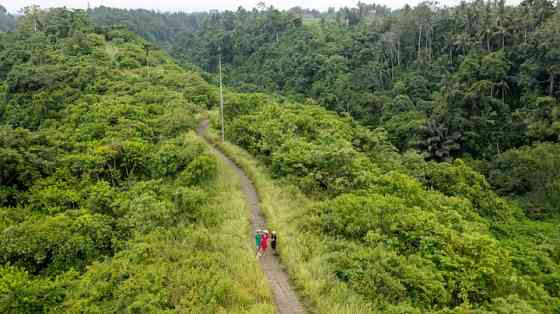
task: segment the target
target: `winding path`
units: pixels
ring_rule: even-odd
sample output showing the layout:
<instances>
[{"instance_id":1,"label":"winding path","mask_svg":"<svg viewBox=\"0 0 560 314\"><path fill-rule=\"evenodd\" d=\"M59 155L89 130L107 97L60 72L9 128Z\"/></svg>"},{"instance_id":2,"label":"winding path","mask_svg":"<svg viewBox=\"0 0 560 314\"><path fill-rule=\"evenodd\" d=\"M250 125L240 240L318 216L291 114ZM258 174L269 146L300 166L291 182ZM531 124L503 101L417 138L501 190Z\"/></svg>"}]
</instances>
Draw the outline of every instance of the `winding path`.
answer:
<instances>
[{"instance_id":1,"label":"winding path","mask_svg":"<svg viewBox=\"0 0 560 314\"><path fill-rule=\"evenodd\" d=\"M294 314L305 313L304 309L299 301L286 272L281 265L277 257L268 252L264 257L260 258L261 267L267 278L271 287L278 310L278 314ZM222 152L207 141L216 155L224 161L227 165L235 170L240 179L241 185L251 212L251 221L254 239L254 231L257 229L266 229L266 222L261 212L259 204L259 199L256 190L251 181L247 176L242 169L238 167L235 163L223 154ZM208 126L208 120L202 121L197 129L197 133L203 138Z\"/></svg>"}]
</instances>

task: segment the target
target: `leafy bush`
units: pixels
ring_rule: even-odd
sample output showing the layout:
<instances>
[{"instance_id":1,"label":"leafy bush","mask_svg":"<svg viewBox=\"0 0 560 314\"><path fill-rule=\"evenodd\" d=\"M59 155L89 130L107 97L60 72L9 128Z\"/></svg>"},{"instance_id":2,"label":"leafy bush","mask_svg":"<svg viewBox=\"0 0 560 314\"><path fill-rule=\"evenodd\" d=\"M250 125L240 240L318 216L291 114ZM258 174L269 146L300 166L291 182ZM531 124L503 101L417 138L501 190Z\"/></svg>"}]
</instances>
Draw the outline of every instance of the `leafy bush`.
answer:
<instances>
[{"instance_id":1,"label":"leafy bush","mask_svg":"<svg viewBox=\"0 0 560 314\"><path fill-rule=\"evenodd\" d=\"M190 162L186 169L180 174L180 179L183 184L190 185L198 185L210 182L216 177L217 171L217 163L216 159L212 156L208 155L200 155Z\"/></svg>"},{"instance_id":2,"label":"leafy bush","mask_svg":"<svg viewBox=\"0 0 560 314\"><path fill-rule=\"evenodd\" d=\"M162 141L155 151L150 155L150 172L152 177L156 178L169 176L173 176L186 169L193 160L206 149L193 133L192 133L170 140ZM190 147L189 151L184 149L185 145Z\"/></svg>"},{"instance_id":3,"label":"leafy bush","mask_svg":"<svg viewBox=\"0 0 560 314\"><path fill-rule=\"evenodd\" d=\"M7 77L8 87L8 91L13 93L29 91L36 91L45 88L53 88L63 80L62 71L54 65L33 66L31 65L18 65L13 67Z\"/></svg>"},{"instance_id":4,"label":"leafy bush","mask_svg":"<svg viewBox=\"0 0 560 314\"><path fill-rule=\"evenodd\" d=\"M72 268L81 269L102 255L111 254L112 250L111 242L113 234L112 220L107 216L82 212L67 212L67 213L45 218L31 218L19 224L4 229L0 234L0 262L4 264L8 263L25 268L36 274L56 274Z\"/></svg>"},{"instance_id":5,"label":"leafy bush","mask_svg":"<svg viewBox=\"0 0 560 314\"><path fill-rule=\"evenodd\" d=\"M3 295L0 299L0 311L3 313L33 313L46 312L50 309L56 309L58 305L63 300L69 285L68 283L72 278L72 272L65 276L61 276L53 280L41 278L35 278L31 276L25 271L20 268L8 265L0 266L0 295Z\"/></svg>"},{"instance_id":6,"label":"leafy bush","mask_svg":"<svg viewBox=\"0 0 560 314\"><path fill-rule=\"evenodd\" d=\"M551 143L542 143L511 150L505 152L490 164L490 171L489 180L496 187L498 192L504 195L514 196L524 201L531 210L538 214L538 211L546 210L551 213L557 213L560 206L560 179L560 145Z\"/></svg>"},{"instance_id":7,"label":"leafy bush","mask_svg":"<svg viewBox=\"0 0 560 314\"><path fill-rule=\"evenodd\" d=\"M95 213L103 214L108 215L113 215L113 208L114 204L113 201L118 193L110 185L107 181L100 180L94 184L90 185L82 191L83 199L83 207L88 209Z\"/></svg>"},{"instance_id":8,"label":"leafy bush","mask_svg":"<svg viewBox=\"0 0 560 314\"><path fill-rule=\"evenodd\" d=\"M0 127L0 185L4 188L13 188L20 190L27 188L32 184L32 181L52 171L54 149L43 146L41 135L33 134L25 129L18 128L14 129L7 127ZM45 144L54 144L47 140Z\"/></svg>"},{"instance_id":9,"label":"leafy bush","mask_svg":"<svg viewBox=\"0 0 560 314\"><path fill-rule=\"evenodd\" d=\"M285 141L272 155L271 167L274 174L279 177L298 177L297 183L304 190L308 192L325 192L331 194L337 194L342 192L365 187L371 179L373 165L346 143L339 141L328 144L320 145L303 141L303 140L294 139Z\"/></svg>"},{"instance_id":10,"label":"leafy bush","mask_svg":"<svg viewBox=\"0 0 560 314\"><path fill-rule=\"evenodd\" d=\"M456 160L451 164L430 162L421 175L426 185L450 196L457 196L465 198L471 201L473 205L479 212L481 216L494 220L505 222L511 221L513 215L520 215L520 209L507 201L498 197L484 177L469 167L462 160Z\"/></svg>"}]
</instances>

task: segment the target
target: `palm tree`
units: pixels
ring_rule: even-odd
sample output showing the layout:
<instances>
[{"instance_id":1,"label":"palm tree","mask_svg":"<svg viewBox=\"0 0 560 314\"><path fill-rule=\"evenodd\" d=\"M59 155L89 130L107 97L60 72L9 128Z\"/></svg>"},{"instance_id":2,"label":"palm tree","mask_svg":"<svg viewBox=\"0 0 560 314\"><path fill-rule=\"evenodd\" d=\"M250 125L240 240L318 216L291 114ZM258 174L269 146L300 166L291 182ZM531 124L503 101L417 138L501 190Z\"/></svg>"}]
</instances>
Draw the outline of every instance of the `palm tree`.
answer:
<instances>
[{"instance_id":1,"label":"palm tree","mask_svg":"<svg viewBox=\"0 0 560 314\"><path fill-rule=\"evenodd\" d=\"M460 145L458 141L461 137L460 133L451 131L444 122L440 122L432 118L421 130L424 140L425 141L419 143L420 148L425 151L425 156L429 159L434 159L440 161L445 161L450 159L453 151L460 149Z\"/></svg>"}]
</instances>

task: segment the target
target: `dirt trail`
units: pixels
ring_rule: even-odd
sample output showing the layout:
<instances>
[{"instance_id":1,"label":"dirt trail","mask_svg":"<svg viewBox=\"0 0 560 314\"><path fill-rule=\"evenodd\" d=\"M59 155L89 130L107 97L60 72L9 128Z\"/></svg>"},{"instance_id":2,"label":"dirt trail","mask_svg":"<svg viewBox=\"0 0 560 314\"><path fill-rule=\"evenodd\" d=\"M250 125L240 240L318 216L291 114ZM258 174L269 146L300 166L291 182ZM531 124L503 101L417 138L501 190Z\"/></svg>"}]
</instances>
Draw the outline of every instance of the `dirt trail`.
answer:
<instances>
[{"instance_id":1,"label":"dirt trail","mask_svg":"<svg viewBox=\"0 0 560 314\"><path fill-rule=\"evenodd\" d=\"M299 301L295 292L291 285L288 275L281 265L277 257L272 255L269 249L266 255L260 259L261 266L270 284L278 310L279 314L290 314L305 313L303 307ZM220 158L238 174L251 214L251 221L253 233L256 229L265 229L267 226L259 205L259 199L256 190L251 181L247 176L242 169L241 169L218 149L212 145L210 145L215 153ZM208 120L205 120L198 126L197 133L202 136L206 131L208 127ZM279 241L282 241L282 235L279 235ZM251 243L255 243L253 239ZM252 235L254 240L254 233Z\"/></svg>"}]
</instances>

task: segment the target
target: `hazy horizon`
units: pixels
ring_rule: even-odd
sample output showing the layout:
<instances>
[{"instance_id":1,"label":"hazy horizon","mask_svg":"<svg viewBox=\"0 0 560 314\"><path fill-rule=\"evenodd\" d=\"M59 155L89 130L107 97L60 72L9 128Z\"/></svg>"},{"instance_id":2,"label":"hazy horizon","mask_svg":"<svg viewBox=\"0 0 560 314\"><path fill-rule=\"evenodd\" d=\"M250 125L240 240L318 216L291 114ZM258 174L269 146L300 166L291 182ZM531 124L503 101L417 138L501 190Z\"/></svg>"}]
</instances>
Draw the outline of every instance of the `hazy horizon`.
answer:
<instances>
[{"instance_id":1,"label":"hazy horizon","mask_svg":"<svg viewBox=\"0 0 560 314\"><path fill-rule=\"evenodd\" d=\"M213 10L235 10L240 6L249 9L254 8L261 1L255 0L228 1L224 0L189 1L173 0L162 1L146 0L36 0L29 1L25 0L10 0L9 3L4 3L0 2L10 13L16 13L26 6L34 5L38 5L43 8L62 7L85 9L89 6L93 8L100 6L131 9L141 9L154 10L164 12L175 12L179 11L190 12L195 12ZM303 8L316 9L322 11L326 10L330 7L353 7L359 2L355 0L272 0L270 1L263 1L267 6L271 5L280 9L287 9L299 6ZM407 4L414 6L424 1L420 0L379 0L375 1L361 1L367 3L374 3L388 6L393 9L397 9L402 7ZM439 6L452 6L460 3L460 0L450 0L446 1L438 1ZM518 0L509 0L509 4L519 3Z\"/></svg>"}]
</instances>

